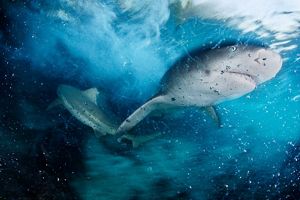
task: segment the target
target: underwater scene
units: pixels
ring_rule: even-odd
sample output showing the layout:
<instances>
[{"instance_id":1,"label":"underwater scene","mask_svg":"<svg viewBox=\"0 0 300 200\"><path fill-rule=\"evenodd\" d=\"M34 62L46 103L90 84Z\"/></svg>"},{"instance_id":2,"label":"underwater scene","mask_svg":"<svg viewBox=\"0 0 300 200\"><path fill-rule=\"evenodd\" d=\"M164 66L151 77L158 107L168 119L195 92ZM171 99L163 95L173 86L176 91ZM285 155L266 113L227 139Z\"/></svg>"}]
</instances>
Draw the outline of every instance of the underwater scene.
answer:
<instances>
[{"instance_id":1,"label":"underwater scene","mask_svg":"<svg viewBox=\"0 0 300 200\"><path fill-rule=\"evenodd\" d=\"M250 1L230 0L5 0L0 2L0 106L0 200L24 200L31 199L46 200L57 199L98 200L172 200L253 199L300 199L300 0L254 0Z\"/></svg>"}]
</instances>

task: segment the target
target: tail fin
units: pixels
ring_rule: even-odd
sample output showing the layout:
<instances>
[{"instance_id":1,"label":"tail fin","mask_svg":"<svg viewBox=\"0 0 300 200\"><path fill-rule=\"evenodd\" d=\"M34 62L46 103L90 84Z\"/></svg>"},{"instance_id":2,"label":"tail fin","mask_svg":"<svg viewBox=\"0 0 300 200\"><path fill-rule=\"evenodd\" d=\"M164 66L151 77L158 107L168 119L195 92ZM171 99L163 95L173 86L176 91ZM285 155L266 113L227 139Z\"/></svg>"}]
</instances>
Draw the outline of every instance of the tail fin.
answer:
<instances>
[{"instance_id":1,"label":"tail fin","mask_svg":"<svg viewBox=\"0 0 300 200\"><path fill-rule=\"evenodd\" d=\"M130 140L132 144L133 148L137 148L138 147L142 144L154 139L162 135L160 132L158 132L153 134L147 135L139 135L135 136L135 135L126 134L122 136L119 139L118 137L118 142L122 142L122 140L127 139L125 140Z\"/></svg>"},{"instance_id":2,"label":"tail fin","mask_svg":"<svg viewBox=\"0 0 300 200\"><path fill-rule=\"evenodd\" d=\"M140 145L140 141L139 143L134 136L126 134L127 135L124 135L119 138L118 137L118 142L121 142L119 143L123 142L124 139L129 140L131 141L133 148L135 148L139 146Z\"/></svg>"},{"instance_id":3,"label":"tail fin","mask_svg":"<svg viewBox=\"0 0 300 200\"><path fill-rule=\"evenodd\" d=\"M125 132L131 129L132 128L141 121L153 111L157 109L160 104L163 103L163 96L158 96L150 100L140 107L128 117L122 123L119 127L117 131L117 133Z\"/></svg>"}]
</instances>

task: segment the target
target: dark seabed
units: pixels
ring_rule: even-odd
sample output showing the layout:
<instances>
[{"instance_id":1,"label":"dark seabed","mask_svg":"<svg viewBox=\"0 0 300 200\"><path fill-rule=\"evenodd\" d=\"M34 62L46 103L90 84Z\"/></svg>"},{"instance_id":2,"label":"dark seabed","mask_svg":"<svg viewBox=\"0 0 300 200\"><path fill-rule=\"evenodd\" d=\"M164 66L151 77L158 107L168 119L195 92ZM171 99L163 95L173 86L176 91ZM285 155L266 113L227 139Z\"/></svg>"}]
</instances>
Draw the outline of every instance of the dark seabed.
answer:
<instances>
[{"instance_id":1,"label":"dark seabed","mask_svg":"<svg viewBox=\"0 0 300 200\"><path fill-rule=\"evenodd\" d=\"M78 0L3 0L0 4L0 88L0 199L90 199L112 200L186 199L300 199L300 6L298 0L283 2L278 0L254 1L248 2L212 0L190 0L144 0ZM134 149L128 143L118 143L114 136L95 137L92 129L84 125L65 110L55 109L47 112L48 105L57 98L56 89L61 84L68 84L83 90L95 87L107 94L110 108L123 120L155 93L161 78L174 61L190 50L200 46L217 44L226 40L235 41L261 41L283 56L283 67L275 78L261 85L253 92L240 98L222 103L217 106L222 122L222 127L218 128L206 113L193 108L186 109L180 115L147 118L134 129L139 134L148 134L159 130L163 135Z\"/></svg>"}]
</instances>

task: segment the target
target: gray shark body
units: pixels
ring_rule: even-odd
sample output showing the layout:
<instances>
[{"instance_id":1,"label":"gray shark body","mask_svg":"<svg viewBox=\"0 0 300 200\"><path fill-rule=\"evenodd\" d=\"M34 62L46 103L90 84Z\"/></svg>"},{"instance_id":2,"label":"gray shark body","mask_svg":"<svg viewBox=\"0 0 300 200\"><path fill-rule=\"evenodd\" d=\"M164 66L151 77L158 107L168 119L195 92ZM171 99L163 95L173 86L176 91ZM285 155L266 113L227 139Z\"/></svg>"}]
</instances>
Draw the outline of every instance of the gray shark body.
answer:
<instances>
[{"instance_id":1,"label":"gray shark body","mask_svg":"<svg viewBox=\"0 0 300 200\"><path fill-rule=\"evenodd\" d=\"M92 128L97 136L108 134L114 135L118 126L119 122L117 117L105 107L105 99L104 94L98 94L100 93L98 89L94 88L84 91L82 91L74 87L66 85L60 85L57 90L58 99L52 104L48 107L50 108L57 105L61 105L65 108L78 120L84 124ZM102 105L98 107L98 101ZM99 100L98 97L102 97Z\"/></svg>"}]
</instances>

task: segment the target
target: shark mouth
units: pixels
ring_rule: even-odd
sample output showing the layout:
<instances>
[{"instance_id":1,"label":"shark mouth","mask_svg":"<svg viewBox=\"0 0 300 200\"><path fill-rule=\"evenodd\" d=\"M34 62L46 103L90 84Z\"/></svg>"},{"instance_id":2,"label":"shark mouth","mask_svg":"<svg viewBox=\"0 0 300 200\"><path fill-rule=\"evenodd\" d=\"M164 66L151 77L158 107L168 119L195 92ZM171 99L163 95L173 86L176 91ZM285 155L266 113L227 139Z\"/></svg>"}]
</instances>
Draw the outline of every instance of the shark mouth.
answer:
<instances>
[{"instance_id":1,"label":"shark mouth","mask_svg":"<svg viewBox=\"0 0 300 200\"><path fill-rule=\"evenodd\" d=\"M239 72L229 72L230 74L234 74L238 76L244 77L245 79L246 80L254 84L255 85L259 84L258 83L254 77L248 74Z\"/></svg>"}]
</instances>

